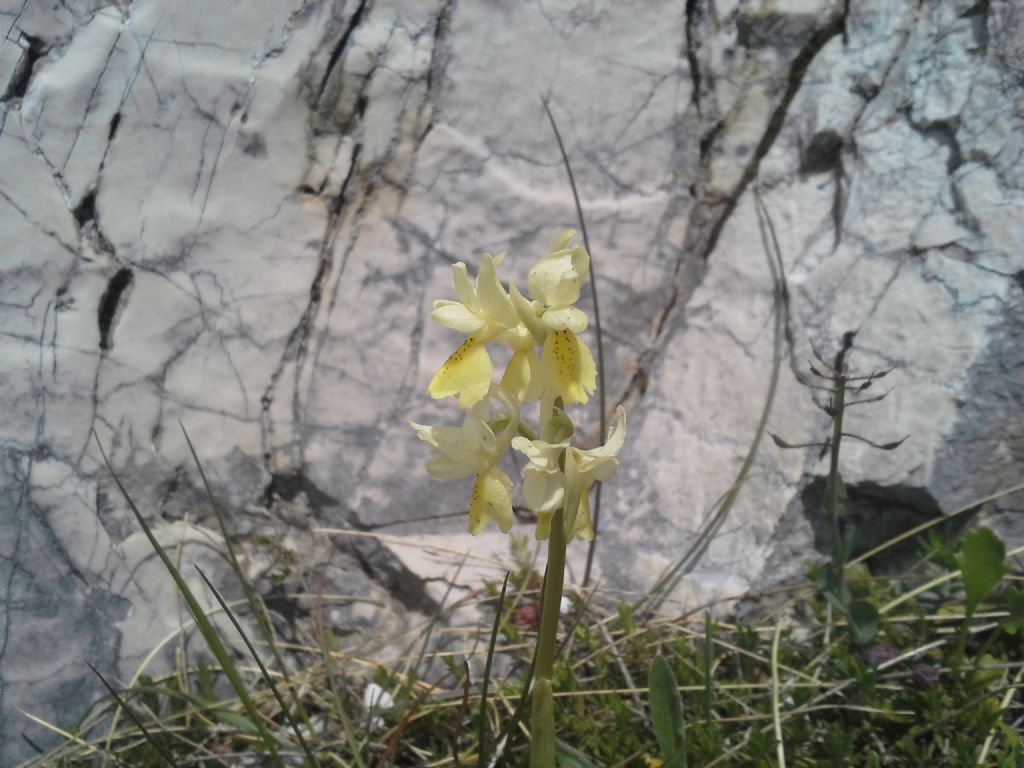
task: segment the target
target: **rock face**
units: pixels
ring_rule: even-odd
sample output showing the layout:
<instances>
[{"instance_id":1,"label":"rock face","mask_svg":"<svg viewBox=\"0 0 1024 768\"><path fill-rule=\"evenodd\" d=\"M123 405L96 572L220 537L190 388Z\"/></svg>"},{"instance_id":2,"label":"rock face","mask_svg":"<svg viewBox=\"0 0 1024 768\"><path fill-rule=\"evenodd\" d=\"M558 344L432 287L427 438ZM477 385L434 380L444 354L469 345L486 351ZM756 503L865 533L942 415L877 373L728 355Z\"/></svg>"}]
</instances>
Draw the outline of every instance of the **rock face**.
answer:
<instances>
[{"instance_id":1,"label":"rock face","mask_svg":"<svg viewBox=\"0 0 1024 768\"><path fill-rule=\"evenodd\" d=\"M156 641L178 626L179 607L100 460L93 431L161 536L229 581L217 544L217 527L177 423L186 426L257 578L267 585L290 551L310 554L284 568L312 591L319 578L385 607L369 611L353 604L337 621L367 627L404 611L430 611L435 597L403 563L432 576L431 565L364 538L314 536L316 526L447 537L464 532L467 486L428 479L407 421L454 422L454 405L428 401L424 386L457 340L426 320L432 299L451 296L450 263L507 249L509 275L519 281L561 228L576 224L572 199L541 100L547 96L567 142L587 218L603 319L608 402L625 401L632 421L621 473L605 492L597 575L604 586L641 590L683 553L739 470L764 405L772 366L777 287L758 226L755 191L775 224L786 286L783 362L768 427L793 443L822 439L828 423L795 377L814 347L832 356L847 339L854 369L896 367L888 400L851 414L850 430L881 441L912 435L894 454L849 443L841 464L868 517L947 510L1019 479L1024 456L1024 53L1020 5L1008 0L839 0L492 3L300 0L213 4L194 0L23 2L0 5L0 297L3 418L0 448L0 577L4 585L0 654L0 763L11 764L32 754L21 733L45 747L48 734L11 713L16 706L69 726L99 694L84 662L127 680ZM813 489L826 469L817 451L781 451L766 443L728 516L675 591L686 606L794 575L815 552ZM1009 534L1021 533L1012 496L989 511ZM584 416L596 440L596 399ZM505 539L492 535L481 546L505 550Z\"/></svg>"}]
</instances>

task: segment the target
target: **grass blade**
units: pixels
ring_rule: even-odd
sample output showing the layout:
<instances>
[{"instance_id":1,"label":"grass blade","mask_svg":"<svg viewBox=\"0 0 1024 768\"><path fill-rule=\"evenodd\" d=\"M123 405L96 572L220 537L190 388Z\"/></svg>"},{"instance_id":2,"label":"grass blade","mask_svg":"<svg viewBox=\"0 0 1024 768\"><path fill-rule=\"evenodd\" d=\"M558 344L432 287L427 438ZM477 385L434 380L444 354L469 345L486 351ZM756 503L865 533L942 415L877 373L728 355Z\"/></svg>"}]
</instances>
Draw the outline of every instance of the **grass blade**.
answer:
<instances>
[{"instance_id":1,"label":"grass blade","mask_svg":"<svg viewBox=\"0 0 1024 768\"><path fill-rule=\"evenodd\" d=\"M598 768L583 752L560 740L556 739L555 746L558 757L558 765L562 768Z\"/></svg>"},{"instance_id":2,"label":"grass blade","mask_svg":"<svg viewBox=\"0 0 1024 768\"><path fill-rule=\"evenodd\" d=\"M504 726L498 740L499 753L494 761L494 765L506 765L506 757L508 753L509 741L513 732L518 726L523 716L534 678L537 662L537 653L535 648L530 664L523 679L521 692L512 716ZM540 594L544 594L546 585L542 583ZM545 568L544 583L548 577L548 569Z\"/></svg>"},{"instance_id":3,"label":"grass blade","mask_svg":"<svg viewBox=\"0 0 1024 768\"><path fill-rule=\"evenodd\" d=\"M777 759L779 768L786 768L786 760L781 717L779 668L778 659L782 627L781 624L777 624L774 631L771 649L771 708L773 729L776 743Z\"/></svg>"},{"instance_id":4,"label":"grass blade","mask_svg":"<svg viewBox=\"0 0 1024 768\"><path fill-rule=\"evenodd\" d=\"M169 573L191 612L201 634L252 720L261 740L277 765L284 767L273 738L263 723L262 718L248 692L237 668L213 625L178 570L156 538L142 514L115 471L94 429L93 436L106 466L119 490L125 499L146 537Z\"/></svg>"},{"instance_id":5,"label":"grass blade","mask_svg":"<svg viewBox=\"0 0 1024 768\"><path fill-rule=\"evenodd\" d=\"M488 690L496 640L504 610L504 605L510 573L506 572L500 594L490 637L482 679L479 719L478 748L479 758L478 765L485 766L489 757L488 751L486 720Z\"/></svg>"},{"instance_id":6,"label":"grass blade","mask_svg":"<svg viewBox=\"0 0 1024 768\"><path fill-rule=\"evenodd\" d=\"M713 635L714 622L709 610L705 615L705 633L702 658L703 665L702 670L704 678L704 688L703 711L704 720L708 723L712 723L713 684L714 684L712 669L714 656Z\"/></svg>"},{"instance_id":7,"label":"grass blade","mask_svg":"<svg viewBox=\"0 0 1024 768\"><path fill-rule=\"evenodd\" d=\"M298 696L276 643L270 618L264 601L249 581L239 561L225 522L222 508L214 495L202 463L183 423L179 420L180 427L193 460L198 471L223 538L228 559L232 569L242 587L251 611L274 658L276 668L280 671L287 687L295 709L301 716L308 730L312 733L312 727L307 713Z\"/></svg>"},{"instance_id":8,"label":"grass blade","mask_svg":"<svg viewBox=\"0 0 1024 768\"><path fill-rule=\"evenodd\" d=\"M155 738L115 689L97 669L91 663L85 663L98 678L114 699L141 732L147 741L156 751L165 764L173 768L177 768L176 763L160 742Z\"/></svg>"},{"instance_id":9,"label":"grass blade","mask_svg":"<svg viewBox=\"0 0 1024 768\"><path fill-rule=\"evenodd\" d=\"M302 749L313 765L319 768L319 763L304 738L298 724L292 716L285 702L267 669L244 630L222 596L200 567L196 563L195 568L226 614L259 668L261 673L298 740Z\"/></svg>"}]
</instances>

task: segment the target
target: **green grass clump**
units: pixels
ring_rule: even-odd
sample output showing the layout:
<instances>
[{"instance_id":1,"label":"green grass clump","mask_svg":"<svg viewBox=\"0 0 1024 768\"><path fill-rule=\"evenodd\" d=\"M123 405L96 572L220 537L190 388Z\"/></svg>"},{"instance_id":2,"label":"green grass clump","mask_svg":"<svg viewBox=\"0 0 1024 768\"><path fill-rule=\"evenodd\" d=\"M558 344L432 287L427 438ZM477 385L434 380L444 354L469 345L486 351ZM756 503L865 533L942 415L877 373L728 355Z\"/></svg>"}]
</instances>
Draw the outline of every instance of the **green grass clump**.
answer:
<instances>
[{"instance_id":1,"label":"green grass clump","mask_svg":"<svg viewBox=\"0 0 1024 768\"><path fill-rule=\"evenodd\" d=\"M1024 593L1014 585L1023 577L1016 559L988 529L976 529L957 540L931 535L940 525L919 532L920 558L907 573L887 578L873 577L869 561L851 559L844 583L879 613L878 633L863 643L823 592L813 568L807 581L760 597L767 606L756 620L740 623L704 611L679 614L666 599L657 611L633 607L597 590L573 594L573 609L563 616L553 684L561 766L908 766L1024 766L1019 724L1024 713L1016 695L1024 675L1020 630L1024 625ZM60 748L34 761L35 766L90 766L241 765L258 755L257 765L424 766L523 765L526 759L528 716L516 711L529 669L536 614L540 577L529 560L520 557L503 596L497 584L470 598L496 618L494 634L488 627L432 628L444 649L418 653L373 667L358 664L334 635L323 647L277 649L307 660L302 670L287 679L271 667L265 676L248 660L235 671L246 680L253 711L234 692L224 671L206 656L164 678L141 677L100 706ZM392 699L371 712L363 704L367 683L377 683ZM483 662L493 661L486 700L482 704ZM252 643L258 655L272 658L266 638ZM489 759L480 763L481 736Z\"/></svg>"}]
</instances>

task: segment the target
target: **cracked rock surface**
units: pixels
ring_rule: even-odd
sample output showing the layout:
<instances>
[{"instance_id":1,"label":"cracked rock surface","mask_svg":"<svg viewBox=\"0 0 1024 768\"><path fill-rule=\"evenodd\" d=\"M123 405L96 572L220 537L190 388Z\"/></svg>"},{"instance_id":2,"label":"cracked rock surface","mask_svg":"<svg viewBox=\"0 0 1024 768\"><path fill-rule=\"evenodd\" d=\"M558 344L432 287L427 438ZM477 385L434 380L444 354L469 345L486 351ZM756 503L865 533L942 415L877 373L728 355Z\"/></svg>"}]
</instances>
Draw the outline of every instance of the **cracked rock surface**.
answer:
<instances>
[{"instance_id":1,"label":"cracked rock surface","mask_svg":"<svg viewBox=\"0 0 1024 768\"><path fill-rule=\"evenodd\" d=\"M1024 51L1020 5L1012 0L717 0L479 4L452 0L285 0L216 4L193 0L0 0L0 390L5 416L0 426L0 765L31 756L22 733L45 747L49 735L12 713L16 706L69 727L101 693L84 662L127 681L152 647L178 625L181 609L103 466L93 431L160 536L230 585L217 525L177 422L186 426L258 585L361 595L331 614L341 628L395 625L435 608L452 570L410 550L358 536L319 537L316 526L402 534L507 555L503 536L464 537L467 486L430 479L406 420L444 424L457 418L453 404L429 402L424 386L459 339L427 321L432 299L451 296L451 263L507 250L506 273L518 281L561 229L576 225L573 201L540 98L547 95L569 149L588 223L605 333L607 400L628 405L631 429L619 476L604 492L596 577L607 588L641 590L684 551L743 462L764 402L772 360L776 288L759 233L755 191L774 220L788 292L784 361L769 428L794 443L820 440L828 424L794 376L815 349L832 356L847 338L855 370L896 367L886 401L850 414L850 430L883 442L911 435L893 454L848 442L841 464L867 516L948 510L1019 480L1024 455ZM816 550L813 491L826 469L817 451L782 451L763 443L738 502L675 593L686 606L798 575ZM1003 530L1024 539L1013 497L984 511ZM585 409L583 435L596 442L596 399ZM300 616L310 608L281 599L279 613Z\"/></svg>"}]
</instances>

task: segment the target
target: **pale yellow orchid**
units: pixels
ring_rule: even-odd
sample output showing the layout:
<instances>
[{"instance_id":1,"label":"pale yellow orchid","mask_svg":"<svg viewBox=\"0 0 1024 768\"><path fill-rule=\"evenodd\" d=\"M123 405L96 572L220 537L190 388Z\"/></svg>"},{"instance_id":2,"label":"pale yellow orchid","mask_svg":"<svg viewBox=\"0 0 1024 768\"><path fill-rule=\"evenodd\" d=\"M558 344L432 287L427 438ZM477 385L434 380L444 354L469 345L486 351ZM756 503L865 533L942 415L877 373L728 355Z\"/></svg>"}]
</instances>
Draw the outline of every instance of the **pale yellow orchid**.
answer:
<instances>
[{"instance_id":1,"label":"pale yellow orchid","mask_svg":"<svg viewBox=\"0 0 1024 768\"><path fill-rule=\"evenodd\" d=\"M476 475L469 510L469 532L475 535L481 532L490 521L494 521L503 532L507 532L515 522L511 501L512 480L496 464L508 448L513 435L518 431L519 417L517 405L510 395L499 388L493 388L491 395L506 407L492 420L490 397L483 399L467 411L461 427L435 427L409 422L419 438L436 448L439 454L426 461L427 473L440 478L460 478ZM496 434L491 423L503 423L502 427Z\"/></svg>"},{"instance_id":2,"label":"pale yellow orchid","mask_svg":"<svg viewBox=\"0 0 1024 768\"><path fill-rule=\"evenodd\" d=\"M555 513L564 504L565 490L564 476L559 469L559 457L568 446L568 442L556 443L549 443L542 440L530 440L521 436L513 437L511 445L516 450L526 455L530 462L522 470L523 478L522 495L524 503L538 515L536 536L539 541L549 538L550 534L551 521Z\"/></svg>"},{"instance_id":3,"label":"pale yellow orchid","mask_svg":"<svg viewBox=\"0 0 1024 768\"><path fill-rule=\"evenodd\" d=\"M541 322L552 331L566 329L579 333L586 329L588 322L585 313L573 306L578 301L583 284L589 276L589 255L584 247L577 245L568 248L569 243L576 234L575 230L566 230L556 240L551 249L528 273L528 285L531 295L543 305L544 309L540 317Z\"/></svg>"},{"instance_id":4,"label":"pale yellow orchid","mask_svg":"<svg viewBox=\"0 0 1024 768\"><path fill-rule=\"evenodd\" d=\"M513 304L523 322L542 343L541 368L545 390L551 398L561 397L565 404L585 403L596 388L596 365L590 351L577 335L586 329L588 323L586 315L574 305L579 298L581 287L589 275L589 254L582 246L567 247L576 232L568 229L557 238L551 249L528 273L528 286L535 301L527 302L513 291Z\"/></svg>"},{"instance_id":5,"label":"pale yellow orchid","mask_svg":"<svg viewBox=\"0 0 1024 768\"><path fill-rule=\"evenodd\" d=\"M527 456L529 463L523 469L523 500L538 516L537 539L549 538L552 518L567 498L579 498L578 510L566 510L567 536L590 541L594 535L590 514L589 491L594 482L609 480L618 470L618 454L624 443L626 432L626 418L624 409L620 404L616 411L616 423L610 432L604 445L588 450L578 449L567 442L553 443L516 436L511 441L511 447ZM564 454L564 473L559 466L559 459Z\"/></svg>"},{"instance_id":6,"label":"pale yellow orchid","mask_svg":"<svg viewBox=\"0 0 1024 768\"><path fill-rule=\"evenodd\" d=\"M462 408L469 408L486 396L491 384L493 366L485 344L497 336L509 333L520 325L519 317L506 291L498 280L496 270L505 255L484 254L474 287L470 281L466 265L460 261L453 266L454 279L457 301L436 300L430 317L444 326L467 333L465 341L445 362L428 386L428 392L435 399L456 395Z\"/></svg>"}]
</instances>

